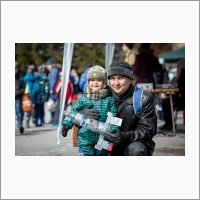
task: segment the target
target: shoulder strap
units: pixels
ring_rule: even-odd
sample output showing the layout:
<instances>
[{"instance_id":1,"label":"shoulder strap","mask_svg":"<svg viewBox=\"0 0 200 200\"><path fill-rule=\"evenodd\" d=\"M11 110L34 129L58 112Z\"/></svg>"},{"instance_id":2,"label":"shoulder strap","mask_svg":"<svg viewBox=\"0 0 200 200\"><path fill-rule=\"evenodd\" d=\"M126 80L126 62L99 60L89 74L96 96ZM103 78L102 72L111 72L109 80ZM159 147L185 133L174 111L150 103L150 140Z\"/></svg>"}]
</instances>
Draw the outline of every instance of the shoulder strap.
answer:
<instances>
[{"instance_id":1,"label":"shoulder strap","mask_svg":"<svg viewBox=\"0 0 200 200\"><path fill-rule=\"evenodd\" d=\"M133 107L136 115L136 117L141 110L142 106L142 101L141 99L143 91L141 88L135 86L135 89L133 95Z\"/></svg>"}]
</instances>

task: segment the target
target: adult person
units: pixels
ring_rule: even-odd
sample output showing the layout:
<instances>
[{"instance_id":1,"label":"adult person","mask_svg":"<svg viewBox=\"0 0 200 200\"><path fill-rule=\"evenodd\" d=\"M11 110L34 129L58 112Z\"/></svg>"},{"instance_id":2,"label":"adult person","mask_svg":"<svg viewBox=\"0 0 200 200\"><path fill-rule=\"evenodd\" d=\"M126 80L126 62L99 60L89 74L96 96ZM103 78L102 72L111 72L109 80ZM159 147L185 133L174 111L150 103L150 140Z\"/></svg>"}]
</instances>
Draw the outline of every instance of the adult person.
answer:
<instances>
[{"instance_id":1,"label":"adult person","mask_svg":"<svg viewBox=\"0 0 200 200\"><path fill-rule=\"evenodd\" d=\"M177 62L177 76L175 80L175 84L177 84L180 91L172 96L174 104L174 106L180 108L178 109L183 109L183 117L185 118L185 59L182 59ZM172 125L172 117L170 105L170 97L164 93L161 93L162 105L162 109L165 123L161 126L158 128L161 130L171 130L173 126ZM185 123L185 119L182 120L184 120L184 124Z\"/></svg>"},{"instance_id":2,"label":"adult person","mask_svg":"<svg viewBox=\"0 0 200 200\"><path fill-rule=\"evenodd\" d=\"M122 48L123 52L125 53L125 57L124 61L128 63L129 63L130 66L134 65L136 57L136 55L134 51L132 50L133 46L133 44L131 43L123 43Z\"/></svg>"},{"instance_id":3,"label":"adult person","mask_svg":"<svg viewBox=\"0 0 200 200\"><path fill-rule=\"evenodd\" d=\"M35 82L33 86L33 91L35 98L35 108L34 106L35 114L35 125L36 127L40 126L44 126L44 116L45 118L44 104L49 98L49 81L47 75L47 70L46 65L42 64L44 65L42 65L38 67L38 71L39 75L37 77ZM40 120L40 125L39 123Z\"/></svg>"},{"instance_id":4,"label":"adult person","mask_svg":"<svg viewBox=\"0 0 200 200\"><path fill-rule=\"evenodd\" d=\"M82 93L84 94L85 88L87 84L87 75L89 70L92 66L92 65L90 62L87 66L87 67L80 77L79 84L79 88L80 88Z\"/></svg>"},{"instance_id":5,"label":"adult person","mask_svg":"<svg viewBox=\"0 0 200 200\"><path fill-rule=\"evenodd\" d=\"M62 70L60 70L59 75L59 79L56 84L54 88L54 90L58 95L57 103L56 108L53 124L52 126L57 127L59 122L60 107L61 101L62 82ZM65 98L64 109L65 110L67 110L67 108L71 103L71 96L73 92L73 85L71 80L69 77L68 84Z\"/></svg>"},{"instance_id":6,"label":"adult person","mask_svg":"<svg viewBox=\"0 0 200 200\"><path fill-rule=\"evenodd\" d=\"M128 63L130 63L128 64L132 67L134 65L136 58L136 54L132 49L134 44L132 43L123 43L122 45L122 49L125 54L125 56L124 61ZM135 74L134 75L134 80L133 82L135 83L137 78Z\"/></svg>"},{"instance_id":7,"label":"adult person","mask_svg":"<svg viewBox=\"0 0 200 200\"><path fill-rule=\"evenodd\" d=\"M79 88L79 84L78 86L79 82L79 77L77 72L76 69L72 69L70 75L71 75L71 79L73 86L73 91L71 96L72 106L76 104L75 103L78 98Z\"/></svg>"},{"instance_id":8,"label":"adult person","mask_svg":"<svg viewBox=\"0 0 200 200\"><path fill-rule=\"evenodd\" d=\"M130 66L127 62L122 61L118 61L112 63L108 69L107 77L109 80L109 85L112 90L112 97L114 98L118 111L118 117L122 118L122 122L120 130L116 131L116 137L112 137L108 138L114 145L111 156L151 156L153 153L155 144L152 138L156 132L157 126L157 118L154 106L154 99L153 95L145 91L143 91L141 98L141 110L136 116L133 106L133 95L134 97L136 87L133 83L133 74L132 70ZM98 111L86 107L80 111L81 113L93 118L97 118Z\"/></svg>"},{"instance_id":9,"label":"adult person","mask_svg":"<svg viewBox=\"0 0 200 200\"><path fill-rule=\"evenodd\" d=\"M46 63L47 68L49 72L48 77L50 85L50 99L52 99L55 103L57 100L57 94L54 90L54 88L56 84L59 79L59 72L61 68L61 65L57 64L56 65L53 58L49 58ZM53 112L51 112L51 118L49 122L48 123L48 124L52 124L54 120L55 111Z\"/></svg>"},{"instance_id":10,"label":"adult person","mask_svg":"<svg viewBox=\"0 0 200 200\"><path fill-rule=\"evenodd\" d=\"M18 62L15 61L15 110L17 118L18 123L18 127L19 129L21 134L23 134L24 130L23 125L23 113L21 107L22 98L22 94L24 93L25 88L25 84L23 80L23 78L20 74L19 70L19 66Z\"/></svg>"},{"instance_id":11,"label":"adult person","mask_svg":"<svg viewBox=\"0 0 200 200\"><path fill-rule=\"evenodd\" d=\"M139 54L137 56L136 54L136 59L134 64L132 68L133 70L134 75L138 76L137 77L135 84L140 83L153 83L154 85L155 81L153 75L154 73L158 73L158 74L162 73L162 65L159 63L157 58L153 55L154 51L155 50L150 49L150 43L141 43L139 50Z\"/></svg>"}]
</instances>

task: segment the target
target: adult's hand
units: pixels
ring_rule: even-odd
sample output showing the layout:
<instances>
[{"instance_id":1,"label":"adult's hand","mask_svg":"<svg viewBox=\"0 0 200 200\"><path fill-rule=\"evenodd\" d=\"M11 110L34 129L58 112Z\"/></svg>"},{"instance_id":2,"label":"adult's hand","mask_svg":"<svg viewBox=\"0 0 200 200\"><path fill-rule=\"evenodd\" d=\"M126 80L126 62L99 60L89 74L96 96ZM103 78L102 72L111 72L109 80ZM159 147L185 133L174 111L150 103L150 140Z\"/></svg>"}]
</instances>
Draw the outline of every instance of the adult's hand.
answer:
<instances>
[{"instance_id":1,"label":"adult's hand","mask_svg":"<svg viewBox=\"0 0 200 200\"><path fill-rule=\"evenodd\" d=\"M117 146L122 144L125 138L125 134L127 133L117 130L113 130L111 135L109 135L111 136L107 135L105 137L110 140L113 144Z\"/></svg>"},{"instance_id":2,"label":"adult's hand","mask_svg":"<svg viewBox=\"0 0 200 200\"><path fill-rule=\"evenodd\" d=\"M90 118L92 118L98 120L100 116L100 114L98 110L94 110L90 108L93 108L93 104L92 104L88 106L79 111L79 113L83 114Z\"/></svg>"},{"instance_id":3,"label":"adult's hand","mask_svg":"<svg viewBox=\"0 0 200 200\"><path fill-rule=\"evenodd\" d=\"M50 94L53 94L53 90L50 90Z\"/></svg>"}]
</instances>

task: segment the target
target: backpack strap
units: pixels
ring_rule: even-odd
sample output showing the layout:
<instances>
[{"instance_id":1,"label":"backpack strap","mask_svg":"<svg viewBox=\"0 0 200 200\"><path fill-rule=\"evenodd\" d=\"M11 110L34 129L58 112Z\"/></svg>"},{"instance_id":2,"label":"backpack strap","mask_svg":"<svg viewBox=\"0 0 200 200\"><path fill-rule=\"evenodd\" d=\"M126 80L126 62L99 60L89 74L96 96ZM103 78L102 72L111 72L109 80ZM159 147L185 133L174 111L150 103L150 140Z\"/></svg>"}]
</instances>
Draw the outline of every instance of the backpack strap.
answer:
<instances>
[{"instance_id":1,"label":"backpack strap","mask_svg":"<svg viewBox=\"0 0 200 200\"><path fill-rule=\"evenodd\" d=\"M138 116L138 114L141 110L142 106L142 100L141 96L142 98L143 89L140 88L135 86L135 89L133 95L133 106L135 113L136 116Z\"/></svg>"}]
</instances>

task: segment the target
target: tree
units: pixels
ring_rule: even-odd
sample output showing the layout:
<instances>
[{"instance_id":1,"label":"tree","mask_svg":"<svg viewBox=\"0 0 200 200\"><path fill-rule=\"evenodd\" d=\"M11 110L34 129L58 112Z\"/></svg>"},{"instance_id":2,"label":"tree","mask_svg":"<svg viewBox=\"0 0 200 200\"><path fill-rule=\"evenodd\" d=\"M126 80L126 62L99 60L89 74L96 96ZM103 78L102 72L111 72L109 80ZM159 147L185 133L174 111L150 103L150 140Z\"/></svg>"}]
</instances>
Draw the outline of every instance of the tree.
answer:
<instances>
[{"instance_id":1,"label":"tree","mask_svg":"<svg viewBox=\"0 0 200 200\"><path fill-rule=\"evenodd\" d=\"M20 67L20 71L24 74L25 74L27 67L32 64L35 65L36 69L41 65L46 63L47 59L51 57L55 60L56 63L62 63L63 55L63 49L61 49L59 48L65 46L61 43L15 43L15 60L19 63Z\"/></svg>"},{"instance_id":2,"label":"tree","mask_svg":"<svg viewBox=\"0 0 200 200\"><path fill-rule=\"evenodd\" d=\"M76 67L77 68L79 73L82 73L85 69L90 62L93 65L98 65L105 66L105 44L98 44L94 43L90 44L84 43L75 43L74 48L74 53L72 63L72 67Z\"/></svg>"}]
</instances>

